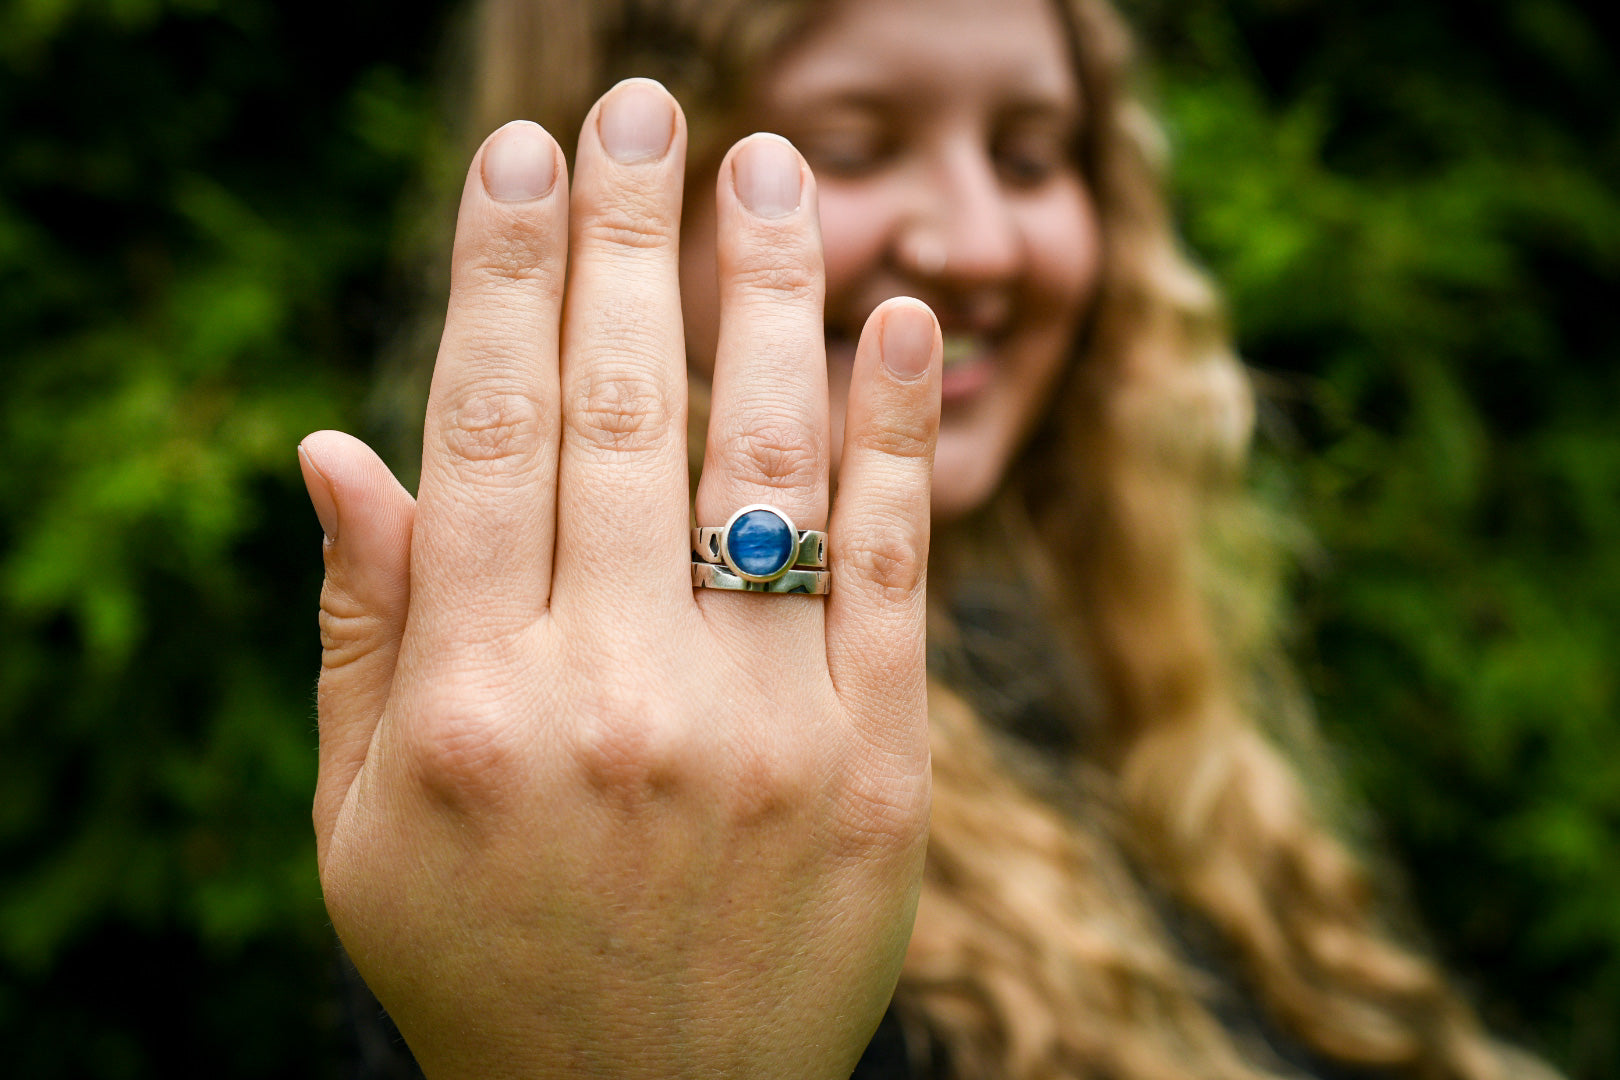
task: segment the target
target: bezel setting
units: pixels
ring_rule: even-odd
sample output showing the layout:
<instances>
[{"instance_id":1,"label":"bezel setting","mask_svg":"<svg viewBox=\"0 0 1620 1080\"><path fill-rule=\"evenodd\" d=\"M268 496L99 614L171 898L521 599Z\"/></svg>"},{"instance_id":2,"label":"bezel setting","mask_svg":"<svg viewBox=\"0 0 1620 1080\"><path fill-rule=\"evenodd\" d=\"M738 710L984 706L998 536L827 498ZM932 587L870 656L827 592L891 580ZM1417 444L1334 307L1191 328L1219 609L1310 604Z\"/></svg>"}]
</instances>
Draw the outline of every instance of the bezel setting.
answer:
<instances>
[{"instance_id":1,"label":"bezel setting","mask_svg":"<svg viewBox=\"0 0 1620 1080\"><path fill-rule=\"evenodd\" d=\"M730 571L746 581L765 583L777 580L793 568L798 558L800 543L799 531L791 519L780 509L767 504L751 504L738 509L726 522L720 538L720 558ZM730 551L730 542L734 526L744 517L755 512L765 512L777 518L787 530L789 545L786 559L778 568L766 575L750 573L737 564Z\"/></svg>"}]
</instances>

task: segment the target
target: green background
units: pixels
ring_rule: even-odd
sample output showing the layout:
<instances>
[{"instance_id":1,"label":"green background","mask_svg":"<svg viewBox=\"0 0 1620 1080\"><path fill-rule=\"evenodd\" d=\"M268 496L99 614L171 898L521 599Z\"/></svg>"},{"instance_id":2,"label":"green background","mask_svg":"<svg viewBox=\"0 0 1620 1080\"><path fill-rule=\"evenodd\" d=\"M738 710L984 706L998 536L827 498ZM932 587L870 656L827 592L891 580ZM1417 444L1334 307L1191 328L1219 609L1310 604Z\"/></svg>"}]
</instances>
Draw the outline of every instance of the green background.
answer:
<instances>
[{"instance_id":1,"label":"green background","mask_svg":"<svg viewBox=\"0 0 1620 1080\"><path fill-rule=\"evenodd\" d=\"M0 945L0 1044L17 1076L158 1077L192 1066L218 1076L337 1075L342 1046L333 953L315 878L307 807L313 776L319 530L300 489L293 446L323 425L375 434L377 358L412 320L411 251L424 231L422 177L454 166L435 93L449 6L421 0L6 0L0 3ZM1620 1075L1620 745L1613 657L1620 654L1620 334L1620 81L1614 16L1564 0L1321 3L1310 0L1137 0L1129 5L1155 56L1150 78L1176 152L1175 192L1188 243L1227 288L1240 341L1268 391L1256 480L1275 504L1306 523L1292 644L1340 762L1398 860L1440 950L1496 1023L1584 1079Z\"/></svg>"}]
</instances>

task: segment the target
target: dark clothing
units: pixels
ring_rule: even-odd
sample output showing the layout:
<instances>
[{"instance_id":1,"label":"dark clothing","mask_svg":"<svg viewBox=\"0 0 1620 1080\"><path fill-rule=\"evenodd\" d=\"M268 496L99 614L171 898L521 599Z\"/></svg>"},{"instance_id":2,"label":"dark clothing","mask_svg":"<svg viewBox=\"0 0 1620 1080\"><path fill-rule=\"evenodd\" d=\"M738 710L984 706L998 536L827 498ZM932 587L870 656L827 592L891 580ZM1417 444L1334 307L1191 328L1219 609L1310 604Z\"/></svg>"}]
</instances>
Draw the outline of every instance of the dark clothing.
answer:
<instances>
[{"instance_id":1,"label":"dark clothing","mask_svg":"<svg viewBox=\"0 0 1620 1080\"><path fill-rule=\"evenodd\" d=\"M851 1080L910 1080L914 1075L904 1031L895 1012L892 1008L885 1015L852 1075Z\"/></svg>"}]
</instances>

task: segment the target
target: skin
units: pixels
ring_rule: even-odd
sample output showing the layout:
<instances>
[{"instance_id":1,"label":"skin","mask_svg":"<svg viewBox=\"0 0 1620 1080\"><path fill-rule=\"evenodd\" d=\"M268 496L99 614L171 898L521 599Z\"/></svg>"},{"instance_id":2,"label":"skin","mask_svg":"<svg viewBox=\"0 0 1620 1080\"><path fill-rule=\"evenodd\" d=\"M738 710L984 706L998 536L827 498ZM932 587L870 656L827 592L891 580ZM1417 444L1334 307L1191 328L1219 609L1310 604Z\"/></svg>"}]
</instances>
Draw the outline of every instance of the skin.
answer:
<instances>
[{"instance_id":1,"label":"skin","mask_svg":"<svg viewBox=\"0 0 1620 1080\"><path fill-rule=\"evenodd\" d=\"M1009 455L1035 415L1087 296L1089 204L1065 165L1037 186L1011 186L993 172L1009 101L1036 93L1003 57L993 98L890 118L916 155L818 184L798 152L775 135L746 138L719 165L715 201L697 200L714 238L700 259L679 260L685 121L661 86L635 79L612 89L585 120L572 181L553 136L522 122L494 132L471 163L458 219L449 310L426 417L421 487L414 501L366 446L339 432L317 432L300 444L300 464L327 537L321 610L320 767L314 806L319 871L333 926L429 1076L847 1076L890 1000L910 932L927 840L929 781L923 632L931 486L936 445L963 459L945 501L969 504L988 483L974 454ZM832 595L764 598L690 587L682 278L705 267L711 291L686 297L713 383L708 453L697 493L697 520L722 521L740 504L764 501L831 535ZM949 405L941 436L942 341L929 308L897 294L916 285L960 327L995 336L974 391ZM808 84L838 41L838 18L781 70L780 103ZM943 233L946 264L909 267L901 253L923 227ZM1071 234L1065 270L1033 221L1046 199ZM917 223L895 206L928 195ZM916 19L912 0L871 5ZM840 492L829 513L833 458Z\"/></svg>"},{"instance_id":2,"label":"skin","mask_svg":"<svg viewBox=\"0 0 1620 1080\"><path fill-rule=\"evenodd\" d=\"M1065 32L1049 0L852 0L834 5L771 71L752 96L761 103L760 126L792 139L816 173L827 276L827 344L835 448L860 326L880 303L897 295L921 298L939 315L949 358L933 490L935 520L953 519L987 500L1044 408L1096 289L1102 248L1096 213L1071 143L1082 117L1078 83L1064 46ZM689 350L695 377L709 378L718 333L713 215L701 207L689 214L683 236L682 275Z\"/></svg>"}]
</instances>

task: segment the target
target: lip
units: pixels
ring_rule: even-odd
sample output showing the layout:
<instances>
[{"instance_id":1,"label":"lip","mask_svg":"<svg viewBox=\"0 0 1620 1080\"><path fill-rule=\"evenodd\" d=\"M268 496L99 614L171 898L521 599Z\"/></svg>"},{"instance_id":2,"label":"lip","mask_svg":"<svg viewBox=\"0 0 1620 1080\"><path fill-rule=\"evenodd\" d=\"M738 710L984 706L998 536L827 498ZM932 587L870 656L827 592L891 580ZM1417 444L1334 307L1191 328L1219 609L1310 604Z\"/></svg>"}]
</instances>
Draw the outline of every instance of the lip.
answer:
<instances>
[{"instance_id":1,"label":"lip","mask_svg":"<svg viewBox=\"0 0 1620 1080\"><path fill-rule=\"evenodd\" d=\"M941 382L941 392L942 404L949 406L962 404L978 396L994 379L994 363L986 359L956 369L943 375Z\"/></svg>"},{"instance_id":2,"label":"lip","mask_svg":"<svg viewBox=\"0 0 1620 1080\"><path fill-rule=\"evenodd\" d=\"M943 335L944 367L941 386L942 403L946 405L960 404L970 400L982 392L994 378L996 364L991 343L981 335L947 331Z\"/></svg>"},{"instance_id":3,"label":"lip","mask_svg":"<svg viewBox=\"0 0 1620 1080\"><path fill-rule=\"evenodd\" d=\"M941 386L942 404L948 407L965 404L984 392L995 378L997 366L996 342L983 333L942 327L943 367ZM826 337L827 357L830 365L851 365L857 344L853 338L829 327Z\"/></svg>"}]
</instances>

